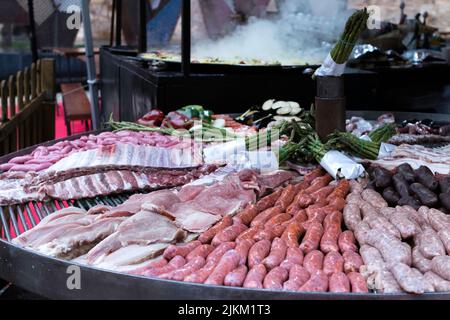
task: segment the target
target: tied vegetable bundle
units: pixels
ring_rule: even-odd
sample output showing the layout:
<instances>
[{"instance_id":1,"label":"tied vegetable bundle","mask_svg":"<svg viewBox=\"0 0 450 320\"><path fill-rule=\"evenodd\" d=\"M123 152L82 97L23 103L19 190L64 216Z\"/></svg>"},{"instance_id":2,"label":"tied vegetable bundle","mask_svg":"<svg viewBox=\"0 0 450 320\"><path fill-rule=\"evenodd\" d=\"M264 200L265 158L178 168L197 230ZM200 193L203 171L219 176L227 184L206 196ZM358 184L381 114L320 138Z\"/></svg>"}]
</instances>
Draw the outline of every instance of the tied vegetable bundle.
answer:
<instances>
[{"instance_id":1,"label":"tied vegetable bundle","mask_svg":"<svg viewBox=\"0 0 450 320\"><path fill-rule=\"evenodd\" d=\"M342 34L340 39L333 49L330 54L334 62L338 64L344 64L348 59L361 33L366 29L367 23L369 16L367 9L367 7L354 13L349 19L346 24L344 33Z\"/></svg>"},{"instance_id":2,"label":"tied vegetable bundle","mask_svg":"<svg viewBox=\"0 0 450 320\"><path fill-rule=\"evenodd\" d=\"M316 70L315 74L313 76L313 80L318 76L324 77L327 76L342 76L345 68L345 65L348 60L350 55L353 50L360 35L367 28L367 22L369 18L369 14L366 8L355 12L347 21L344 32L335 46L320 68Z\"/></svg>"}]
</instances>

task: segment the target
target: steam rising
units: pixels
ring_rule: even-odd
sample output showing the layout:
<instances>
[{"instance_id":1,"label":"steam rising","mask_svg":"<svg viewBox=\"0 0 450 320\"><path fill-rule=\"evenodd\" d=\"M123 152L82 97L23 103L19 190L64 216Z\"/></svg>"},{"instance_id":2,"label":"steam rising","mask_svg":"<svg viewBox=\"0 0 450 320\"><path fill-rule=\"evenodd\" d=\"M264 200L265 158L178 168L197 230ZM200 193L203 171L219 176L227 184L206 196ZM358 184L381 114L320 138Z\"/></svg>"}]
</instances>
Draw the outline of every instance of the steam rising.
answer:
<instances>
[{"instance_id":1,"label":"steam rising","mask_svg":"<svg viewBox=\"0 0 450 320\"><path fill-rule=\"evenodd\" d=\"M215 57L225 60L233 60L238 57L242 59L256 59L271 62L277 61L287 65L292 64L321 64L334 43L342 32L346 19L349 15L342 0L286 0L279 9L279 17L275 20L251 18L247 25L238 26L233 33L219 40L204 40L193 45L193 55L200 58Z\"/></svg>"}]
</instances>

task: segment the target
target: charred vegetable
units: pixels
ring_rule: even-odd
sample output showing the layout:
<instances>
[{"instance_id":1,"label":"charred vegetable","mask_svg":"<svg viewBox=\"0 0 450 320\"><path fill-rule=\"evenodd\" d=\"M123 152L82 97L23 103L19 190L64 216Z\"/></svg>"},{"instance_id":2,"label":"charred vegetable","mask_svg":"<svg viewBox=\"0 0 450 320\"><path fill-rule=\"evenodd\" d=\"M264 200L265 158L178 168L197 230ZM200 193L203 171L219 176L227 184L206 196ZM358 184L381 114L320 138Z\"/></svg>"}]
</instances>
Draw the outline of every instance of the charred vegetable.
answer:
<instances>
[{"instance_id":1,"label":"charred vegetable","mask_svg":"<svg viewBox=\"0 0 450 320\"><path fill-rule=\"evenodd\" d=\"M415 169L415 173L416 181L420 183L424 186L433 191L437 190L439 184L433 173L429 168L425 166L422 166L416 170Z\"/></svg>"},{"instance_id":2,"label":"charred vegetable","mask_svg":"<svg viewBox=\"0 0 450 320\"><path fill-rule=\"evenodd\" d=\"M423 205L430 207L435 207L438 203L438 198L435 193L434 193L429 189L419 183L415 183L411 184L410 189L414 195L418 198Z\"/></svg>"}]
</instances>

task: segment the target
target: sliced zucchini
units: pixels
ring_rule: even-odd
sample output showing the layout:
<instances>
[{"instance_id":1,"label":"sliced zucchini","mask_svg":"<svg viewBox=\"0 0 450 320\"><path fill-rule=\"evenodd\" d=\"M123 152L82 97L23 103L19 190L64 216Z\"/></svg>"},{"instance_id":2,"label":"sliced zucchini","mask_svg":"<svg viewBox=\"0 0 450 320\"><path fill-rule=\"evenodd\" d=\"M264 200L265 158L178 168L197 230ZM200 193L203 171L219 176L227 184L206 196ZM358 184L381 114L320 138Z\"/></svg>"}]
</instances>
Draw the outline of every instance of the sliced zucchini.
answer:
<instances>
[{"instance_id":1,"label":"sliced zucchini","mask_svg":"<svg viewBox=\"0 0 450 320\"><path fill-rule=\"evenodd\" d=\"M284 101L277 101L279 102L275 102L272 106L272 109L275 110L288 106L290 105L288 104Z\"/></svg>"},{"instance_id":2,"label":"sliced zucchini","mask_svg":"<svg viewBox=\"0 0 450 320\"><path fill-rule=\"evenodd\" d=\"M262 106L262 110L267 111L271 110L273 105L275 101L275 99L273 99L266 101Z\"/></svg>"},{"instance_id":3,"label":"sliced zucchini","mask_svg":"<svg viewBox=\"0 0 450 320\"><path fill-rule=\"evenodd\" d=\"M292 109L290 105L285 106L278 109L277 110L277 114L280 115L289 115L292 111Z\"/></svg>"}]
</instances>

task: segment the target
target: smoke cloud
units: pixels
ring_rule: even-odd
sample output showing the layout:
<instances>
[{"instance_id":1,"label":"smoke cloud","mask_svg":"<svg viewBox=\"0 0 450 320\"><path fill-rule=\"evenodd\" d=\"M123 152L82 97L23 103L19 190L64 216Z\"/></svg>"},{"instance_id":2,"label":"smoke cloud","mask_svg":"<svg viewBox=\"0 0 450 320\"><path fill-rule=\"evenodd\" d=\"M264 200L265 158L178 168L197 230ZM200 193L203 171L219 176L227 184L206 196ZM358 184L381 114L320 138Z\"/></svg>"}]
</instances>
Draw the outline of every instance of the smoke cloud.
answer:
<instances>
[{"instance_id":1,"label":"smoke cloud","mask_svg":"<svg viewBox=\"0 0 450 320\"><path fill-rule=\"evenodd\" d=\"M338 0L285 0L279 8L279 16L275 19L251 18L246 25L238 26L232 34L216 41L206 40L199 41L193 45L193 55L200 58L215 57L226 60L243 59L256 59L271 62L277 61L285 65L296 64L321 64L334 43L338 38L350 13L346 8L346 1Z\"/></svg>"}]
</instances>

